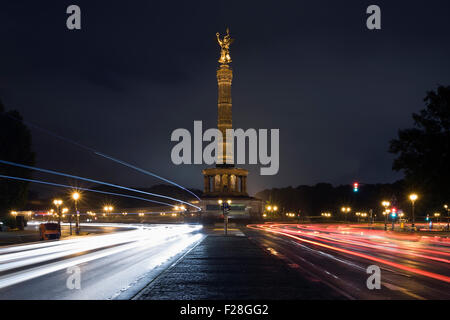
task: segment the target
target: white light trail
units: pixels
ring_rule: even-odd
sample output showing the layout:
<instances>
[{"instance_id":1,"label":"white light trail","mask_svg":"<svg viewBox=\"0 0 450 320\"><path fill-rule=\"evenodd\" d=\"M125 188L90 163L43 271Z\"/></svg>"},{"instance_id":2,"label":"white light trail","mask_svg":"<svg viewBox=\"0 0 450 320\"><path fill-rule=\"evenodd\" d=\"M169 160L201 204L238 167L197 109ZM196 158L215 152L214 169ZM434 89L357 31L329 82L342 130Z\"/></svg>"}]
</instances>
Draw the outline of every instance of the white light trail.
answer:
<instances>
[{"instance_id":1,"label":"white light trail","mask_svg":"<svg viewBox=\"0 0 450 320\"><path fill-rule=\"evenodd\" d=\"M131 225L120 225L122 227L135 229L128 231L122 231L105 235L99 235L74 239L27 245L4 248L0 250L0 272L10 271L10 273L0 277L0 289L39 277L53 272L136 248L149 248L157 246L163 246L167 242L176 239L178 245L169 247L163 253L154 258L156 262L162 262L181 251L191 244L201 239L203 235L196 233L203 227L196 225L145 225L141 226ZM94 224L90 226L108 226L119 227L115 224ZM29 266L27 270L13 271L18 268L23 268ZM35 266L35 265L48 262L46 265ZM51 262L57 259L62 259L61 261Z\"/></svg>"}]
</instances>

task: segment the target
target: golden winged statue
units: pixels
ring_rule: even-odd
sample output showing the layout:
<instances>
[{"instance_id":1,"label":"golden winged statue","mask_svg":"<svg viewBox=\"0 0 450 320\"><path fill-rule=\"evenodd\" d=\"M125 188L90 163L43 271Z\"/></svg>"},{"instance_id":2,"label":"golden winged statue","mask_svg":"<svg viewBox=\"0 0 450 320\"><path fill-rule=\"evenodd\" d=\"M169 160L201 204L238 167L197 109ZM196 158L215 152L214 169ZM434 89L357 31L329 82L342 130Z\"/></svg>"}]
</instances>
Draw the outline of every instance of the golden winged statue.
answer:
<instances>
[{"instance_id":1,"label":"golden winged statue","mask_svg":"<svg viewBox=\"0 0 450 320\"><path fill-rule=\"evenodd\" d=\"M234 39L232 39L229 33L229 28L227 28L226 31L227 32L223 39L220 39L220 35L217 31L217 34L216 32L217 40L221 48L221 54L219 59L219 63L223 64L227 64L232 62L230 54L230 45L233 43Z\"/></svg>"}]
</instances>

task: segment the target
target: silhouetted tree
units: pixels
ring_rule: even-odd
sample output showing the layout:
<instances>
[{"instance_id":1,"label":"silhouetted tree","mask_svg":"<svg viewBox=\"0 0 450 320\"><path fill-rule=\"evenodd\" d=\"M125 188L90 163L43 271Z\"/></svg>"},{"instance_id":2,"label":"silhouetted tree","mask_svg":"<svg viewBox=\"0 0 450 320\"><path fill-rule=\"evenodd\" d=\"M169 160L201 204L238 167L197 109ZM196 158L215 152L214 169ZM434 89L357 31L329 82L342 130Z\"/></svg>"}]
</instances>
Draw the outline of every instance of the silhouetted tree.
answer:
<instances>
[{"instance_id":1,"label":"silhouetted tree","mask_svg":"<svg viewBox=\"0 0 450 320\"><path fill-rule=\"evenodd\" d=\"M422 199L427 202L429 206L441 207L444 202L449 200L450 190L450 86L439 86L437 90L428 92L425 99L426 107L417 114L413 113L414 124L414 128L400 130L398 134L398 138L391 141L389 151L397 156L393 164L393 170L404 172L406 185L412 190L416 190L423 195Z\"/></svg>"},{"instance_id":2,"label":"silhouetted tree","mask_svg":"<svg viewBox=\"0 0 450 320\"><path fill-rule=\"evenodd\" d=\"M0 159L3 160L29 165L34 165L35 159L35 155L32 149L32 142L31 135L28 129L22 121L21 115L16 111L5 111L4 106L0 100ZM27 197L28 183L0 178L0 217L5 217L11 209L22 209L26 203ZM30 170L3 165L0 165L0 175L15 176L25 178L30 178L31 174Z\"/></svg>"}]
</instances>

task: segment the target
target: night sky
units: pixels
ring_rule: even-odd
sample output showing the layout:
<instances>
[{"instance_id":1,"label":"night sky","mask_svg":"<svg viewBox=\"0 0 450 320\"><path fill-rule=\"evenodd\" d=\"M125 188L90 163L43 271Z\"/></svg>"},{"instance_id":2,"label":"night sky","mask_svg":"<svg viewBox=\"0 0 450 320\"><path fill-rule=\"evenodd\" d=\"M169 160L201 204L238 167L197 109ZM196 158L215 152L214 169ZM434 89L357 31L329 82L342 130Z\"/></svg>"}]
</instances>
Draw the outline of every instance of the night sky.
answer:
<instances>
[{"instance_id":1,"label":"night sky","mask_svg":"<svg viewBox=\"0 0 450 320\"><path fill-rule=\"evenodd\" d=\"M193 120L204 120L204 127L216 127L217 95L216 72L219 47L215 38L216 31L223 34L228 25L235 41L231 48L233 72L233 124L235 128L280 128L280 170L277 176L259 176L259 166L250 166L249 190L252 194L266 188L318 183L349 184L356 180L366 183L393 182L403 176L391 170L393 156L388 153L389 140L396 137L398 129L412 126L411 113L423 109L425 92L450 83L450 4L449 0L405 1L203 1L19 1L3 1L0 7L0 95L7 109L18 109L26 120L77 142L159 174L188 187L202 188L201 165L176 166L171 163L171 132L178 127L193 130ZM150 186L157 181L101 158L61 140L33 129L34 148L37 153L37 166L130 186ZM82 30L73 32L66 28L66 7L71 4L80 5L82 13ZM380 5L382 12L382 30L372 32L366 28L366 8L372 4Z\"/></svg>"}]
</instances>

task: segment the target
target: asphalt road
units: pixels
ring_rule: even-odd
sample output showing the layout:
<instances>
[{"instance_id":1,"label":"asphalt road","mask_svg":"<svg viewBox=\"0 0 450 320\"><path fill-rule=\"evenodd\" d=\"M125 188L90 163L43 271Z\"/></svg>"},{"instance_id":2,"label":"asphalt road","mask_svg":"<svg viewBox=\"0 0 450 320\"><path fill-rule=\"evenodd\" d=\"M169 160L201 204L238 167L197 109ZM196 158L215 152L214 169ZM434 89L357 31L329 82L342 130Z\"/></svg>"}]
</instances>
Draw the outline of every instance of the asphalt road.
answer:
<instances>
[{"instance_id":1,"label":"asphalt road","mask_svg":"<svg viewBox=\"0 0 450 320\"><path fill-rule=\"evenodd\" d=\"M74 237L66 240L41 242L19 245L0 247L0 299L129 299L156 276L169 264L204 237L199 231L201 227L192 225L126 225L90 224L82 228L93 232L108 233L91 236ZM79 279L80 289L76 288ZM119 228L123 231L116 232Z\"/></svg>"},{"instance_id":2,"label":"asphalt road","mask_svg":"<svg viewBox=\"0 0 450 320\"><path fill-rule=\"evenodd\" d=\"M385 232L381 230L365 230L355 226L331 225L291 225L274 224L270 225L252 225L246 232L252 241L275 257L284 261L292 268L305 275L311 281L324 283L332 290L349 299L450 299L450 242L448 238L438 237L422 237L409 234L401 235L399 233ZM367 268L372 265L378 265L381 271L381 289L368 290L367 280L371 274L367 274Z\"/></svg>"}]
</instances>

